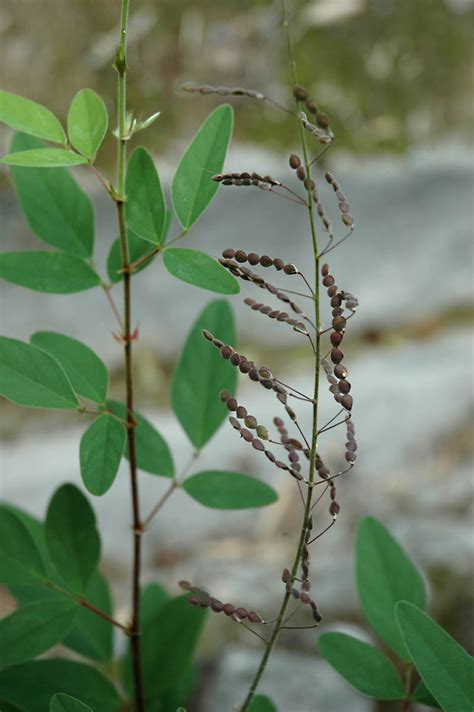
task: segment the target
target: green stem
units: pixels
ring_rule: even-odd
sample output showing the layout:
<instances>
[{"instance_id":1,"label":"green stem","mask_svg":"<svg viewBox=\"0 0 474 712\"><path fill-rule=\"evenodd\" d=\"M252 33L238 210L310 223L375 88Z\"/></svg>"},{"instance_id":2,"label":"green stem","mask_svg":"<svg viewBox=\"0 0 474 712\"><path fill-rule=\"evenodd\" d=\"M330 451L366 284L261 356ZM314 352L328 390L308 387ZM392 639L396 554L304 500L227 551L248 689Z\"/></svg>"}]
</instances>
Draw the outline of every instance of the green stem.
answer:
<instances>
[{"instance_id":1,"label":"green stem","mask_svg":"<svg viewBox=\"0 0 474 712\"><path fill-rule=\"evenodd\" d=\"M301 559L302 549L311 514L311 510L318 434L318 404L321 356L321 347L319 293L319 262L316 229L310 183L310 173L311 169L306 140L306 136L300 121L298 119L301 146L303 154L304 163L308 179L307 183L308 198L307 205L315 264L314 297L315 323L317 329L316 333L312 417L312 431L311 450L309 468L309 484L299 539L291 573L292 584L297 575ZM249 708L260 681L284 624L285 616L291 596L290 592L286 591L271 635L254 678L241 708L241 712L246 712ZM293 85L297 84L296 66L286 10L285 0L281 0L281 9L288 50L289 61ZM295 102L299 111L299 102Z\"/></svg>"},{"instance_id":2,"label":"green stem","mask_svg":"<svg viewBox=\"0 0 474 712\"><path fill-rule=\"evenodd\" d=\"M411 699L411 685L413 669L413 664L407 664L405 671L405 692L404 697L402 703L402 712L408 712L410 704Z\"/></svg>"},{"instance_id":3,"label":"green stem","mask_svg":"<svg viewBox=\"0 0 474 712\"><path fill-rule=\"evenodd\" d=\"M121 0L120 40L116 55L115 65L118 75L118 141L116 202L119 228L119 235L122 258L124 301L123 333L126 382L127 428L133 523L133 557L132 590L131 641L135 707L136 712L145 712L140 650L140 591L142 526L140 516L135 430L136 422L134 418L133 360L131 330L131 275L129 269L130 260L125 215L126 123L126 74L127 68L126 49L129 0Z\"/></svg>"}]
</instances>

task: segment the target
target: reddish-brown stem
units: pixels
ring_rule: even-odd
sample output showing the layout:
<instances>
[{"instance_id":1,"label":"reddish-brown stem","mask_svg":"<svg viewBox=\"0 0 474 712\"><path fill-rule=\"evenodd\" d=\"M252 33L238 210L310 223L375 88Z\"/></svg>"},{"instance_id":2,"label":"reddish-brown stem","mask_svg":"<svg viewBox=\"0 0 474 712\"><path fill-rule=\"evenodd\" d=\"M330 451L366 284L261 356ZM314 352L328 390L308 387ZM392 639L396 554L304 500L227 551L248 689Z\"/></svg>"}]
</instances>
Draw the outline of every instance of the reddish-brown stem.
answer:
<instances>
[{"instance_id":1,"label":"reddish-brown stem","mask_svg":"<svg viewBox=\"0 0 474 712\"><path fill-rule=\"evenodd\" d=\"M120 628L126 635L131 635L131 631L129 627L120 623L120 622L116 620L103 611L97 608L86 600L85 599L81 599L78 601L81 606L94 613L94 614L107 621L116 627Z\"/></svg>"}]
</instances>

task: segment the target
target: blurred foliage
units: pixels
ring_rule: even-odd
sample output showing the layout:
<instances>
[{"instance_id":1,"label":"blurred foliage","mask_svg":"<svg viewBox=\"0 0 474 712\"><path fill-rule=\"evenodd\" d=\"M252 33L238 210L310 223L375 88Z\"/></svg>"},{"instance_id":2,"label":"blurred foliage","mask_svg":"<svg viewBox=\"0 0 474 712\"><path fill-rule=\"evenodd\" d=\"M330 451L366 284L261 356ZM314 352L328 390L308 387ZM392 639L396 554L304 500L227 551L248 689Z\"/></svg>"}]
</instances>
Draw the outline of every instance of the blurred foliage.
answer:
<instances>
[{"instance_id":1,"label":"blurred foliage","mask_svg":"<svg viewBox=\"0 0 474 712\"><path fill-rule=\"evenodd\" d=\"M399 152L420 141L441 141L468 136L472 107L469 98L473 58L470 33L474 16L472 0L322 0L289 2L301 83L306 85L321 108L330 115L339 147L367 154L384 150ZM288 73L286 51L280 29L279 3L262 0L132 0L129 52L129 103L142 118L160 109L162 114L145 141L161 152L172 137L186 138L216 103L214 98L183 95L176 88L185 81L259 88L278 100L290 100L285 84ZM0 7L0 40L2 44L2 87L45 103L64 118L70 100L77 90L87 86L99 91L113 111L115 86L111 69L117 36L118 0L2 0ZM285 145L292 140L286 115L249 100L237 100L236 136L243 141L257 141L273 147ZM106 149L113 151L113 139L109 138Z\"/></svg>"}]
</instances>

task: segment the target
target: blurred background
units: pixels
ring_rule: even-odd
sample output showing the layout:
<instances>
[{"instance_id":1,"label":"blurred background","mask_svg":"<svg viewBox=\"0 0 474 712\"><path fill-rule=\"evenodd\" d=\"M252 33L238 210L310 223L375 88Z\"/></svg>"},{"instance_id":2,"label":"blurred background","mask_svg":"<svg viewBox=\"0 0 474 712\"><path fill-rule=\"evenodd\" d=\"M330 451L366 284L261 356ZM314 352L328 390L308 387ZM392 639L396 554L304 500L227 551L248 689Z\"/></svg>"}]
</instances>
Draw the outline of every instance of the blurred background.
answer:
<instances>
[{"instance_id":1,"label":"blurred background","mask_svg":"<svg viewBox=\"0 0 474 712\"><path fill-rule=\"evenodd\" d=\"M356 468L337 486L342 515L313 552L313 590L324 617L324 631L337 628L368 636L359 611L354 581L353 535L360 517L370 513L383 521L427 574L432 612L460 642L472 650L473 533L472 498L472 165L473 0L319 0L294 3L290 12L300 81L330 118L337 139L322 163L335 174L350 202L357 230L328 260L339 287L357 294L361 305L344 342L353 391L359 454ZM178 86L185 81L255 88L290 106L286 52L275 4L262 0L132 0L129 39L129 107L143 117L162 111L154 126L135 139L153 151L162 180L168 187L181 153L218 99L184 94ZM272 615L282 596L281 572L293 555L302 508L294 486L223 426L205 449L196 467L224 467L250 473L273 484L281 496L276 506L256 512L221 513L201 508L179 492L170 500L146 538L145 580L159 580L175 593L179 578L192 580L220 598ZM116 79L111 67L117 39L118 0L0 0L1 87L43 103L64 119L75 91L87 86L99 91L113 115ZM170 409L169 388L174 365L188 330L212 294L176 282L157 263L134 278L134 314L141 333L136 349L137 403L171 444L178 470L189 460L191 449ZM22 409L4 401L0 405L2 496L42 517L52 490L63 480L79 482L78 443L86 424L79 417ZM274 196L245 188L223 190L187 238L189 245L217 255L227 246L273 255L311 270L311 249L304 209ZM34 330L58 330L87 342L111 367L113 396L123 398L121 350L112 337L113 318L102 295L94 291L68 296L40 294L2 283L2 334L27 339ZM376 710L376 704L359 698L315 655L314 632L286 631L261 686L285 712ZM191 709L209 712L228 710L239 700L259 657L259 642L230 621L213 616L199 650L203 674ZM298 150L294 124L285 114L251 100L237 100L234 140L225 168L269 173L295 187L287 161L290 150ZM312 357L302 336L247 309L238 298L231 300L237 317L240 350L256 361L268 363L283 381L310 392ZM127 614L130 549L128 480L125 467L106 498L94 501L105 538L104 569L112 580L117 607ZM2 250L40 247L19 211L7 171L0 171ZM84 171L74 173L93 199L97 210L97 263L103 266L116 230L113 205ZM242 378L238 399L265 424L276 415L274 399ZM335 470L343 460L344 432L334 429L321 438L321 454ZM167 487L166 481L142 474L143 501L150 506ZM97 164L106 175L113 170L115 142L109 134ZM340 224L332 192L320 185L329 215ZM335 414L331 399L324 397L321 422ZM0 147L7 152L11 132L1 129ZM321 528L328 522L326 506L317 519ZM309 427L309 412L298 410L301 421ZM259 295L243 284L242 297Z\"/></svg>"}]
</instances>

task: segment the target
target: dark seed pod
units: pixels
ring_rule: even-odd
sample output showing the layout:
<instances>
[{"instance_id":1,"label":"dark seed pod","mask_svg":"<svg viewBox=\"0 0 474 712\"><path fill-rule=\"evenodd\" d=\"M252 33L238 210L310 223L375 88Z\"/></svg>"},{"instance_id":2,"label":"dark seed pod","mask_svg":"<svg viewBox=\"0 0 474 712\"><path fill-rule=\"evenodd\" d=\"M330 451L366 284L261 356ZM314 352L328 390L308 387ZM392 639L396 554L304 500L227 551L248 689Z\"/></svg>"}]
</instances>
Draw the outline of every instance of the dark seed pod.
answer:
<instances>
[{"instance_id":1,"label":"dark seed pod","mask_svg":"<svg viewBox=\"0 0 474 712\"><path fill-rule=\"evenodd\" d=\"M343 334L337 331L332 333L331 332L330 338L331 344L335 347L339 346L343 339Z\"/></svg>"},{"instance_id":2,"label":"dark seed pod","mask_svg":"<svg viewBox=\"0 0 474 712\"><path fill-rule=\"evenodd\" d=\"M235 253L235 258L237 262L243 263L247 261L247 254L242 250L237 250Z\"/></svg>"},{"instance_id":3,"label":"dark seed pod","mask_svg":"<svg viewBox=\"0 0 474 712\"><path fill-rule=\"evenodd\" d=\"M211 604L211 606L210 606L213 611L217 613L222 612L223 608L223 603L220 601L216 599L212 599Z\"/></svg>"},{"instance_id":4,"label":"dark seed pod","mask_svg":"<svg viewBox=\"0 0 474 712\"><path fill-rule=\"evenodd\" d=\"M267 255L264 255L260 257L260 265L264 267L269 267L273 265L273 259Z\"/></svg>"},{"instance_id":5,"label":"dark seed pod","mask_svg":"<svg viewBox=\"0 0 474 712\"><path fill-rule=\"evenodd\" d=\"M295 170L299 168L301 164L301 159L295 154L291 154L289 160L289 164L291 168Z\"/></svg>"},{"instance_id":6,"label":"dark seed pod","mask_svg":"<svg viewBox=\"0 0 474 712\"><path fill-rule=\"evenodd\" d=\"M305 106L308 112L313 114L314 115L318 114L317 113L317 108L313 101L309 98L305 101Z\"/></svg>"},{"instance_id":7,"label":"dark seed pod","mask_svg":"<svg viewBox=\"0 0 474 712\"><path fill-rule=\"evenodd\" d=\"M213 341L213 336L210 332L206 330L202 330L202 332L201 332L205 339L206 339L209 341Z\"/></svg>"},{"instance_id":8,"label":"dark seed pod","mask_svg":"<svg viewBox=\"0 0 474 712\"><path fill-rule=\"evenodd\" d=\"M273 261L273 266L279 271L283 269L284 265L284 264L283 260L279 258L275 258Z\"/></svg>"},{"instance_id":9,"label":"dark seed pod","mask_svg":"<svg viewBox=\"0 0 474 712\"><path fill-rule=\"evenodd\" d=\"M331 353L331 359L334 364L340 364L344 356L343 352L338 348L332 348Z\"/></svg>"},{"instance_id":10,"label":"dark seed pod","mask_svg":"<svg viewBox=\"0 0 474 712\"><path fill-rule=\"evenodd\" d=\"M221 351L221 356L225 359L229 359L233 352L233 349L229 346L225 345L221 348L220 353Z\"/></svg>"},{"instance_id":11,"label":"dark seed pod","mask_svg":"<svg viewBox=\"0 0 474 712\"><path fill-rule=\"evenodd\" d=\"M225 403L228 401L231 396L231 395L228 390L224 390L226 389L220 391L220 400Z\"/></svg>"},{"instance_id":12,"label":"dark seed pod","mask_svg":"<svg viewBox=\"0 0 474 712\"><path fill-rule=\"evenodd\" d=\"M238 353L234 352L235 353L232 353L230 357L230 361L234 366L238 366L239 365L241 361L241 357Z\"/></svg>"},{"instance_id":13,"label":"dark seed pod","mask_svg":"<svg viewBox=\"0 0 474 712\"><path fill-rule=\"evenodd\" d=\"M306 101L308 98L308 94L307 90L303 87L299 85L296 85L293 89L293 94L296 100L299 101Z\"/></svg>"},{"instance_id":14,"label":"dark seed pod","mask_svg":"<svg viewBox=\"0 0 474 712\"><path fill-rule=\"evenodd\" d=\"M293 264L287 264L283 267L283 271L288 275L292 275L300 273L299 272L295 265Z\"/></svg>"},{"instance_id":15,"label":"dark seed pod","mask_svg":"<svg viewBox=\"0 0 474 712\"><path fill-rule=\"evenodd\" d=\"M335 331L340 332L344 330L346 325L346 319L342 316L339 315L334 317L332 321L332 325L335 330Z\"/></svg>"},{"instance_id":16,"label":"dark seed pod","mask_svg":"<svg viewBox=\"0 0 474 712\"><path fill-rule=\"evenodd\" d=\"M185 580L182 580L178 582L179 587L183 590L185 591L189 591L192 590L192 586L189 582Z\"/></svg>"},{"instance_id":17,"label":"dark seed pod","mask_svg":"<svg viewBox=\"0 0 474 712\"><path fill-rule=\"evenodd\" d=\"M231 416L230 418L229 416L229 422L232 426L233 428L237 430L241 430L241 425L237 419Z\"/></svg>"},{"instance_id":18,"label":"dark seed pod","mask_svg":"<svg viewBox=\"0 0 474 712\"><path fill-rule=\"evenodd\" d=\"M224 258L234 258L235 254L235 250L230 248L226 249L225 249L222 254Z\"/></svg>"},{"instance_id":19,"label":"dark seed pod","mask_svg":"<svg viewBox=\"0 0 474 712\"><path fill-rule=\"evenodd\" d=\"M297 176L300 181L304 181L306 177L306 175L305 168L301 165L300 165L297 170L296 173Z\"/></svg>"},{"instance_id":20,"label":"dark seed pod","mask_svg":"<svg viewBox=\"0 0 474 712\"><path fill-rule=\"evenodd\" d=\"M327 289L327 292L328 296L332 298L337 292L337 286L335 285L333 285Z\"/></svg>"},{"instance_id":21,"label":"dark seed pod","mask_svg":"<svg viewBox=\"0 0 474 712\"><path fill-rule=\"evenodd\" d=\"M242 428L240 432L241 435L246 442L252 442L254 438L253 434L248 430L244 428Z\"/></svg>"},{"instance_id":22,"label":"dark seed pod","mask_svg":"<svg viewBox=\"0 0 474 712\"><path fill-rule=\"evenodd\" d=\"M330 276L332 275L327 275L322 279L323 286L328 287L330 287L335 284L333 283L335 282L334 277Z\"/></svg>"},{"instance_id":23,"label":"dark seed pod","mask_svg":"<svg viewBox=\"0 0 474 712\"><path fill-rule=\"evenodd\" d=\"M316 115L316 121L318 125L322 128L328 128L329 126L329 120L326 114L318 111Z\"/></svg>"},{"instance_id":24,"label":"dark seed pod","mask_svg":"<svg viewBox=\"0 0 474 712\"><path fill-rule=\"evenodd\" d=\"M289 570L285 568L282 573L281 579L283 583L287 583L291 580L291 576Z\"/></svg>"},{"instance_id":25,"label":"dark seed pod","mask_svg":"<svg viewBox=\"0 0 474 712\"><path fill-rule=\"evenodd\" d=\"M235 612L235 607L234 605L230 603L226 603L223 607L223 611L225 615L230 616Z\"/></svg>"},{"instance_id":26,"label":"dark seed pod","mask_svg":"<svg viewBox=\"0 0 474 712\"><path fill-rule=\"evenodd\" d=\"M260 615L253 611L250 611L247 617L250 622L257 624L262 623L264 622Z\"/></svg>"},{"instance_id":27,"label":"dark seed pod","mask_svg":"<svg viewBox=\"0 0 474 712\"><path fill-rule=\"evenodd\" d=\"M326 263L322 265L321 270L321 275L324 277L328 275L329 275L329 265Z\"/></svg>"},{"instance_id":28,"label":"dark seed pod","mask_svg":"<svg viewBox=\"0 0 474 712\"><path fill-rule=\"evenodd\" d=\"M248 617L248 611L244 608L240 607L235 610L235 614L239 620L242 620Z\"/></svg>"},{"instance_id":29,"label":"dark seed pod","mask_svg":"<svg viewBox=\"0 0 474 712\"><path fill-rule=\"evenodd\" d=\"M336 501L332 501L330 505L329 510L330 514L334 517L336 517L340 511L340 507L338 503Z\"/></svg>"},{"instance_id":30,"label":"dark seed pod","mask_svg":"<svg viewBox=\"0 0 474 712\"><path fill-rule=\"evenodd\" d=\"M248 262L253 266L257 265L259 263L260 257L255 253L249 253L248 256Z\"/></svg>"},{"instance_id":31,"label":"dark seed pod","mask_svg":"<svg viewBox=\"0 0 474 712\"><path fill-rule=\"evenodd\" d=\"M255 438L252 441L252 445L256 450L264 452L265 448L262 442L259 440Z\"/></svg>"},{"instance_id":32,"label":"dark seed pod","mask_svg":"<svg viewBox=\"0 0 474 712\"><path fill-rule=\"evenodd\" d=\"M334 375L339 379L343 379L347 377L348 373L347 374L347 369L341 364L337 364L334 368Z\"/></svg>"},{"instance_id":33,"label":"dark seed pod","mask_svg":"<svg viewBox=\"0 0 474 712\"><path fill-rule=\"evenodd\" d=\"M345 394L341 399L341 404L346 410L351 411L352 409L353 403L353 399L351 395L349 394Z\"/></svg>"},{"instance_id":34,"label":"dark seed pod","mask_svg":"<svg viewBox=\"0 0 474 712\"><path fill-rule=\"evenodd\" d=\"M351 383L346 380L341 380L338 385L339 391L342 394L348 394L351 389Z\"/></svg>"},{"instance_id":35,"label":"dark seed pod","mask_svg":"<svg viewBox=\"0 0 474 712\"><path fill-rule=\"evenodd\" d=\"M282 427L284 427L284 421L280 418L279 417L275 417L273 420L275 426L279 428Z\"/></svg>"},{"instance_id":36,"label":"dark seed pod","mask_svg":"<svg viewBox=\"0 0 474 712\"><path fill-rule=\"evenodd\" d=\"M270 462L275 463L276 459L275 455L270 451L269 450L265 450L265 454L267 458L268 458Z\"/></svg>"},{"instance_id":37,"label":"dark seed pod","mask_svg":"<svg viewBox=\"0 0 474 712\"><path fill-rule=\"evenodd\" d=\"M245 407L240 405L237 409L236 411L236 415L237 417L242 419L246 417L247 415L247 411Z\"/></svg>"}]
</instances>

